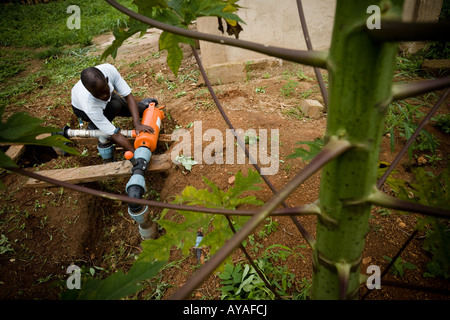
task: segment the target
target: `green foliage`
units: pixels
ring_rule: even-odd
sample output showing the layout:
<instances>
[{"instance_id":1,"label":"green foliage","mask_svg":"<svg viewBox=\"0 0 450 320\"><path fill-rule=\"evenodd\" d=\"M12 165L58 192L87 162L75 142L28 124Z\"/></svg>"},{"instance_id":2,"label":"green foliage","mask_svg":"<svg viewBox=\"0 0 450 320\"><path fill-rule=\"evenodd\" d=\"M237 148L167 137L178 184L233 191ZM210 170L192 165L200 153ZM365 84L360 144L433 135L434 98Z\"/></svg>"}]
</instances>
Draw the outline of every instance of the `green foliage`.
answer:
<instances>
[{"instance_id":1,"label":"green foliage","mask_svg":"<svg viewBox=\"0 0 450 320\"><path fill-rule=\"evenodd\" d=\"M232 25L236 22L243 22L238 16L233 13L240 7L236 4L237 0L192 0L188 1L182 0L144 0L135 0L134 3L138 8L139 13L152 19L178 27L186 29L199 17L212 16L223 18ZM170 33L164 31L160 36L159 42L160 50L167 50L167 63L176 77L183 58L183 52L179 43L184 43L194 46L195 40ZM131 18L127 31L120 27L116 27L114 31L115 40L112 44L103 54L103 58L110 56L115 57L118 49L126 39L139 32L143 35L149 26L135 20Z\"/></svg>"},{"instance_id":2,"label":"green foliage","mask_svg":"<svg viewBox=\"0 0 450 320\"><path fill-rule=\"evenodd\" d=\"M23 50L6 50L0 47L0 82L3 82L21 72L26 69L26 63L23 62L24 58L25 60L29 54Z\"/></svg>"},{"instance_id":3,"label":"green foliage","mask_svg":"<svg viewBox=\"0 0 450 320\"><path fill-rule=\"evenodd\" d=\"M300 253L296 251L296 249L301 248L305 248L305 246L304 245L300 245L291 249L291 248L279 244L275 244L266 248L265 252L265 256L269 256L270 257L275 261L281 260L284 261L291 255L295 257L295 258L300 257L305 260L306 260L304 256Z\"/></svg>"},{"instance_id":4,"label":"green foliage","mask_svg":"<svg viewBox=\"0 0 450 320\"><path fill-rule=\"evenodd\" d=\"M389 185L394 193L397 194L404 188L406 187L406 183L403 179L399 179L394 177L395 174L398 173L398 170L394 169L387 178L385 182L388 186ZM380 161L379 162L377 172L377 179L380 179L389 168L390 164Z\"/></svg>"},{"instance_id":5,"label":"green foliage","mask_svg":"<svg viewBox=\"0 0 450 320\"><path fill-rule=\"evenodd\" d=\"M439 220L431 217L428 217L423 219L419 219L419 227L424 228L428 227L426 230L426 236L423 248L432 254L432 260L426 265L429 272L424 274L425 276L434 277L434 276L441 277L448 279L450 278L450 234L448 221Z\"/></svg>"},{"instance_id":6,"label":"green foliage","mask_svg":"<svg viewBox=\"0 0 450 320\"><path fill-rule=\"evenodd\" d=\"M298 145L307 145L309 148L309 150L302 148L295 148L295 152L287 157L287 159L300 158L304 161L307 162L313 159L321 150L324 145L324 139L322 138L318 138L313 141L302 141L295 143Z\"/></svg>"},{"instance_id":7,"label":"green foliage","mask_svg":"<svg viewBox=\"0 0 450 320\"><path fill-rule=\"evenodd\" d=\"M397 132L402 137L408 140L416 130L418 125L415 123L426 115L419 110L424 104L414 105L404 102L396 102L389 108L386 120L386 130L390 135L391 151L394 151L395 145L395 133ZM422 152L435 152L440 143L437 137L423 129L417 138L408 149L409 156L412 157L414 151L418 150Z\"/></svg>"},{"instance_id":8,"label":"green foliage","mask_svg":"<svg viewBox=\"0 0 450 320\"><path fill-rule=\"evenodd\" d=\"M193 165L197 164L197 162L190 157L186 157L185 155L180 155L176 157L176 161L180 163L185 169L191 171Z\"/></svg>"},{"instance_id":9,"label":"green foliage","mask_svg":"<svg viewBox=\"0 0 450 320\"><path fill-rule=\"evenodd\" d=\"M46 133L54 133L61 130L57 128L45 127L40 126L44 121L30 116L25 112L20 112L12 115L5 121L7 122L0 121L0 142L14 144L28 144L57 147L69 153L76 154L79 152L65 144L71 141L60 135L54 135L41 139L35 139L38 135ZM16 167L17 165L2 151L0 151L0 167ZM5 107L0 107L0 119L3 117Z\"/></svg>"},{"instance_id":10,"label":"green foliage","mask_svg":"<svg viewBox=\"0 0 450 320\"><path fill-rule=\"evenodd\" d=\"M1 234L0 239L0 254L4 254L11 251L13 251L15 250L11 248L11 244L9 242L7 237L3 234Z\"/></svg>"},{"instance_id":11,"label":"green foliage","mask_svg":"<svg viewBox=\"0 0 450 320\"><path fill-rule=\"evenodd\" d=\"M63 300L113 300L123 298L135 293L141 289L139 282L156 276L161 268L165 265L165 261L144 261L140 262L135 262L127 274L120 270L103 280L97 279L83 279L81 287L79 290L75 289L65 291L61 296Z\"/></svg>"},{"instance_id":12,"label":"green foliage","mask_svg":"<svg viewBox=\"0 0 450 320\"><path fill-rule=\"evenodd\" d=\"M432 217L419 218L416 228L426 231L426 237L424 243L423 248L432 254L432 259L427 265L428 272L426 276L438 276L446 278L450 278L450 240L449 221ZM415 175L415 182L411 184L412 191L414 198L410 199L408 190L403 189L398 197L415 201L425 205L449 209L450 207L450 193L448 189L450 185L450 168L439 175L435 176L430 172L425 171L423 168L418 168L413 171Z\"/></svg>"},{"instance_id":13,"label":"green foliage","mask_svg":"<svg viewBox=\"0 0 450 320\"><path fill-rule=\"evenodd\" d=\"M409 262L405 261L402 260L401 257L398 257L394 263L391 270L394 275L397 275L401 277L404 275L405 269L412 270L418 269L416 268L418 267ZM387 256L383 256L383 258L387 260L390 263L392 260L393 259Z\"/></svg>"},{"instance_id":14,"label":"green foliage","mask_svg":"<svg viewBox=\"0 0 450 320\"><path fill-rule=\"evenodd\" d=\"M266 281L273 287L280 296L289 296L292 290L294 299L305 299L310 295L306 292L310 289L305 281L300 285L296 283L295 274L288 269L287 265L282 263L291 255L305 259L296 249L305 247L301 245L292 249L281 245L276 244L268 247L260 259L254 262L264 276ZM271 300L275 299L275 295L267 286L256 271L252 265L240 263L234 266L233 264L227 263L223 271L218 275L221 280L222 287L218 289L222 291L221 300L258 300L262 299Z\"/></svg>"},{"instance_id":15,"label":"green foliage","mask_svg":"<svg viewBox=\"0 0 450 320\"><path fill-rule=\"evenodd\" d=\"M113 8L107 2L100 0L77 0L75 1L63 0L29 6L18 4L0 4L0 13L2 17L0 21L0 43L2 46L31 47L35 48L42 47L61 47L65 45L80 45L85 46L91 44L92 37L98 34L109 31L116 25L125 22L124 15ZM72 14L67 12L67 8L71 5L78 5L80 9L81 19L81 29L69 29L67 26L67 20ZM132 4L132 0L120 0L121 4L128 5Z\"/></svg>"},{"instance_id":16,"label":"green foliage","mask_svg":"<svg viewBox=\"0 0 450 320\"><path fill-rule=\"evenodd\" d=\"M259 276L253 266L245 264L244 268L239 264L234 266L228 262L225 266L224 271L219 274L219 278L221 279L221 284L225 286L218 288L222 291L221 300L273 300L275 297L274 293L269 289L267 287L264 282Z\"/></svg>"},{"instance_id":17,"label":"green foliage","mask_svg":"<svg viewBox=\"0 0 450 320\"><path fill-rule=\"evenodd\" d=\"M432 120L436 122L432 125L435 127L439 129L443 132L449 134L450 132L450 115L448 114L441 114L436 117L433 117Z\"/></svg>"},{"instance_id":18,"label":"green foliage","mask_svg":"<svg viewBox=\"0 0 450 320\"><path fill-rule=\"evenodd\" d=\"M288 80L286 84L280 89L282 96L286 97L290 97L295 91L295 90L298 86L299 85L297 81L293 80Z\"/></svg>"},{"instance_id":19,"label":"green foliage","mask_svg":"<svg viewBox=\"0 0 450 320\"><path fill-rule=\"evenodd\" d=\"M45 59L43 71L49 77L51 82L55 84L65 84L70 79L78 78L79 80L81 70L88 67L101 63L99 57L95 55L89 54L90 48L72 48L74 49L63 50L60 54L52 56L46 59Z\"/></svg>"},{"instance_id":20,"label":"green foliage","mask_svg":"<svg viewBox=\"0 0 450 320\"><path fill-rule=\"evenodd\" d=\"M210 247L210 252L212 256L232 235L232 231L229 227L228 221L224 215L213 215L204 213L187 211L179 211L169 219L165 219L168 210L164 210L158 223L161 227L165 229L165 234L157 239L147 240L142 243L143 250L138 259L145 259L151 261L155 259L161 261L168 260L170 255L170 249L173 247L179 247L184 255L188 254L190 249L195 246L197 231L201 230L205 235L199 246ZM220 190L216 185L206 178L203 178L204 183L210 188L198 189L192 186L187 186L182 193L175 198L174 203L185 203L189 205L202 206L210 208L235 209L240 205L260 205L264 204L254 196L242 196L246 191L256 191L260 189L257 185L262 181L258 173L252 170L248 170L247 178L243 176L241 172L237 172L234 187L230 188L226 191ZM234 220L236 230L249 219L248 217L235 217Z\"/></svg>"}]
</instances>

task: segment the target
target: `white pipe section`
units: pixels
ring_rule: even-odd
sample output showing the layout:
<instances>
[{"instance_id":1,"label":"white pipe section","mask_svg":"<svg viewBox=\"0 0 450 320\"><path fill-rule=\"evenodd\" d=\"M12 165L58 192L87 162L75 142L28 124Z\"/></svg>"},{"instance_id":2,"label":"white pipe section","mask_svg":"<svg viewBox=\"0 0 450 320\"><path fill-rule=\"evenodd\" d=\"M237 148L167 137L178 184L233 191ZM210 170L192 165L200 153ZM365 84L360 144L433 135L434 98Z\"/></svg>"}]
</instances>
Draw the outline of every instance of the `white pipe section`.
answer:
<instances>
[{"instance_id":1,"label":"white pipe section","mask_svg":"<svg viewBox=\"0 0 450 320\"><path fill-rule=\"evenodd\" d=\"M108 139L109 135L99 130L77 129L69 129L71 128L67 129L65 133L69 138L73 137L88 138L103 138ZM121 134L128 138L132 138L133 136L133 131L135 130L120 130Z\"/></svg>"}]
</instances>

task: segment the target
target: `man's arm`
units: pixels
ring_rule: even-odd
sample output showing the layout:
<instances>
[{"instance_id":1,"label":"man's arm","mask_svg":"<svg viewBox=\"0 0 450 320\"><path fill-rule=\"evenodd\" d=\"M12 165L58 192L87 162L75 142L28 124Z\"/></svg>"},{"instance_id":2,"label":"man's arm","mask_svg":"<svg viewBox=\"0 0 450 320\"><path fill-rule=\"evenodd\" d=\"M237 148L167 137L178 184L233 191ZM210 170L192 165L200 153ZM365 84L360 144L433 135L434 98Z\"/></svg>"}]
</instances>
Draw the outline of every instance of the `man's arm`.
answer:
<instances>
[{"instance_id":1,"label":"man's arm","mask_svg":"<svg viewBox=\"0 0 450 320\"><path fill-rule=\"evenodd\" d=\"M154 133L154 129L150 126L142 125L140 119L139 112L136 101L133 95L131 93L125 97L128 107L132 117L134 126L135 128L136 134L143 131L144 132ZM130 151L134 153L135 149L128 139L119 132L110 136L112 142L123 147L126 151Z\"/></svg>"},{"instance_id":2,"label":"man's arm","mask_svg":"<svg viewBox=\"0 0 450 320\"><path fill-rule=\"evenodd\" d=\"M129 95L125 97L128 107L132 117L136 133L137 135L139 132L143 132L154 133L154 129L151 126L143 125L140 120L139 112L136 101L133 95L133 94L130 93Z\"/></svg>"},{"instance_id":3,"label":"man's arm","mask_svg":"<svg viewBox=\"0 0 450 320\"><path fill-rule=\"evenodd\" d=\"M117 145L121 146L126 151L130 151L134 153L135 152L135 148L134 147L126 137L119 132L110 136L110 140Z\"/></svg>"}]
</instances>

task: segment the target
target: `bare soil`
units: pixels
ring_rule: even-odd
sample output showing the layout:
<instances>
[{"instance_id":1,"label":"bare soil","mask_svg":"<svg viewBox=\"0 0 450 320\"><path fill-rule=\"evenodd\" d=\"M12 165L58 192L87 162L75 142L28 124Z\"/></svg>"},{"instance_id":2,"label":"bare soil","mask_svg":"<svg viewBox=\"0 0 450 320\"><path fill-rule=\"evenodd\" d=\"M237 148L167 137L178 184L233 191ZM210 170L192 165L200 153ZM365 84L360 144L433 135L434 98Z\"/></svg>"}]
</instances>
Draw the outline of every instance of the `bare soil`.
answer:
<instances>
[{"instance_id":1,"label":"bare soil","mask_svg":"<svg viewBox=\"0 0 450 320\"><path fill-rule=\"evenodd\" d=\"M14 250L0 255L0 299L7 300L36 299L49 300L58 299L67 278L66 270L71 263L85 267L87 276L91 267L100 278L118 269L127 270L141 250L137 225L128 217L126 204L57 187L35 188L24 187L28 178L3 171L0 178L6 187L2 192L2 209L1 216L2 230ZM325 135L326 115L318 119L298 117L288 111L300 104L299 94L310 89L314 91L308 98L323 101L315 80L302 80L290 96L281 95L281 90L287 82L285 70L297 70L298 66L284 62L283 66L251 71L247 81L215 86L218 96L234 126L243 129L280 129L280 158L284 160L277 175L268 177L278 191L307 164L298 159L286 159L294 150L296 142L313 140ZM171 133L176 126L186 126L195 121L202 121L204 133L209 127L225 131L228 127L214 104L201 80L197 82L190 79L180 83L167 68L165 52L158 52L158 32L151 29L145 38L131 40L120 49L116 60L107 59L117 67L133 89L137 98L155 97L167 108L162 133ZM360 272L365 274L368 265L374 264L384 268L388 263L382 256L394 256L415 228L417 215L381 215L374 206ZM229 179L240 170L244 173L253 166L247 163L243 165L195 165L189 173L174 167L166 173L148 174L147 184L153 191L148 199L170 201L188 185L205 189L202 177L206 177L224 190L230 187ZM71 83L67 83L65 89L53 88L49 84L22 98L30 104L10 106L7 113L26 110L32 115L46 120L46 124L63 128L68 122L73 129L78 125L70 107L70 88L76 82ZM276 243L292 248L304 245L300 252L306 259L289 259L284 262L295 275L297 281L312 277L311 252L290 217L276 217L277 231L262 239L255 237L265 247ZM86 149L88 153L83 156L57 156L51 148L28 147L19 163L33 171L91 165L102 163L94 146L78 145L80 152ZM420 233L408 246L401 258L417 266L417 270L407 270L402 277L387 274L386 279L394 280L410 286L425 287L431 290L448 290L450 284L444 279L423 277L431 257L423 248L424 234ZM157 282L166 286L159 298L166 299L197 270L195 255L190 255L174 267L165 269ZM448 294L386 286L382 284L381 290L375 290L366 298L377 300L422 300L448 299ZM317 200L320 176L317 172L285 201L291 206L307 204ZM220 299L219 278L214 274L192 294L191 299ZM126 178L84 184L88 187L125 195ZM390 152L389 137L384 137L380 160L390 163L405 142L403 138L397 137L396 151ZM418 165L415 159L410 160L406 154L395 177L411 182L411 167ZM442 141L437 154L447 160L450 140L448 136L429 125L428 129ZM186 47L181 74L187 74L198 69L190 50ZM297 217L309 233L315 234L316 217L311 216ZM100 54L112 37L108 33L95 39L96 54ZM256 195L266 202L273 194L263 183ZM420 164L439 174L447 163L441 160L437 165ZM135 295L134 299L156 298L150 288ZM234 261L244 261L243 253L238 250L233 254ZM438 113L449 113L450 104L448 99ZM160 79L170 80L177 84L177 89L169 90L168 83ZM173 249L173 262L182 259L181 253ZM314 77L311 69L304 68L305 74ZM124 127L131 125L127 120L121 120ZM361 286L361 296L366 292L365 286ZM256 92L258 88L264 88L265 92ZM167 151L162 146L158 153ZM40 66L34 63L34 71ZM153 213L157 215L160 210L155 209Z\"/></svg>"}]
</instances>

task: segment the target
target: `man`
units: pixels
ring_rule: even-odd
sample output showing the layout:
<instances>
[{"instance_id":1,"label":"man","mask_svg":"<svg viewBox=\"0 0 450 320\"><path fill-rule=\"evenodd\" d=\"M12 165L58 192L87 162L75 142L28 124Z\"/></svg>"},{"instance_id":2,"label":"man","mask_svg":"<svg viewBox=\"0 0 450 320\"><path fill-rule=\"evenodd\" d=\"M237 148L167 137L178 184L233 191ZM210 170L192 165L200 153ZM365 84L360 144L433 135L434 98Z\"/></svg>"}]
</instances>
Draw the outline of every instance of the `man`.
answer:
<instances>
[{"instance_id":1,"label":"man","mask_svg":"<svg viewBox=\"0 0 450 320\"><path fill-rule=\"evenodd\" d=\"M84 69L81 73L81 78L72 89L72 99L71 101L74 114L83 120L89 122L88 129L97 129L109 135L110 140L105 143L99 142L98 148L103 159L107 162L112 160L113 147L111 142L122 147L127 151L135 151L133 145L120 132L120 128L116 128L111 122L116 116L132 117L133 122L136 133L143 132L154 133L154 128L141 124L140 118L145 110L151 102L159 103L156 99L149 98L137 103L128 85L114 66L108 63L97 65L97 66Z\"/></svg>"}]
</instances>

